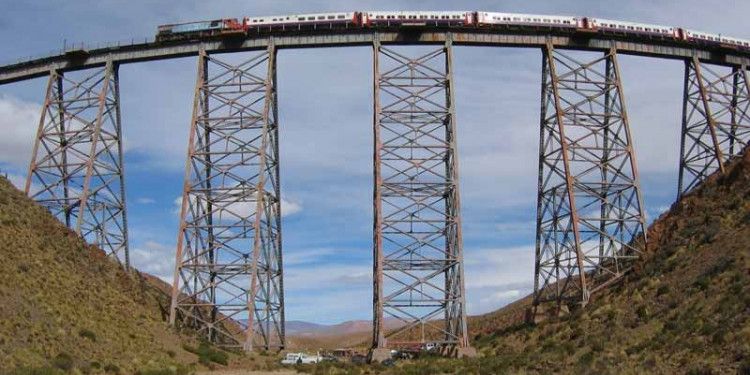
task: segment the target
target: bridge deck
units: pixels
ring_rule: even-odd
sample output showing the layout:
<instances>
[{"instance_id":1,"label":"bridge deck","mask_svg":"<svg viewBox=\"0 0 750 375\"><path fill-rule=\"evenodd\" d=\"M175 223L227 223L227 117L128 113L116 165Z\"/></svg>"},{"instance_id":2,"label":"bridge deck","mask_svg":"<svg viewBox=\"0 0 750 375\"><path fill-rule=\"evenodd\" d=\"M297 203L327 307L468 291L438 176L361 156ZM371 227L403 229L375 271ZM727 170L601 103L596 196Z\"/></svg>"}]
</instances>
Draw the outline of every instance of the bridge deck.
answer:
<instances>
[{"instance_id":1,"label":"bridge deck","mask_svg":"<svg viewBox=\"0 0 750 375\"><path fill-rule=\"evenodd\" d=\"M529 34L510 33L500 30L441 30L419 29L392 31L357 30L327 30L323 32L293 35L288 34L255 36L241 40L213 40L164 43L155 42L98 49L87 51L69 51L63 54L0 67L0 85L47 75L52 68L64 71L85 69L104 65L110 56L114 62L122 64L184 57L197 55L203 45L208 53L223 53L258 50L266 48L271 38L278 49L371 45L376 38L383 44L442 44L449 37L455 45L540 48L551 42L556 48L601 51L606 51L614 46L619 53L659 58L680 59L696 57L705 62L724 65L750 65L750 53L714 48L687 45L670 40L655 39L651 40L606 37L596 34L590 37L571 35L557 35L545 33Z\"/></svg>"}]
</instances>

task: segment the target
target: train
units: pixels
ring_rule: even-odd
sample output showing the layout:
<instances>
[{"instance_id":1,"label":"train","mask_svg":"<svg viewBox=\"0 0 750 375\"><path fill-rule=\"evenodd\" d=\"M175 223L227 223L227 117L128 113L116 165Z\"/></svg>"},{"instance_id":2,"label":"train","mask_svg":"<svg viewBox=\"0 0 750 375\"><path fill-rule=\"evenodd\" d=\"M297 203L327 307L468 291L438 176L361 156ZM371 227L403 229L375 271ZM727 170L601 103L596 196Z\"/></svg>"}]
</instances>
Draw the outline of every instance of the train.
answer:
<instances>
[{"instance_id":1,"label":"train","mask_svg":"<svg viewBox=\"0 0 750 375\"><path fill-rule=\"evenodd\" d=\"M543 30L564 33L631 37L667 40L746 51L750 51L750 41L732 37L677 27L637 23L588 17L469 11L356 11L350 12L301 14L291 15L246 17L239 19L224 19L165 25L158 26L156 42L178 41L217 37L228 38L237 36L246 37L266 32L286 32L325 29L375 29L401 27L435 27L518 30Z\"/></svg>"}]
</instances>

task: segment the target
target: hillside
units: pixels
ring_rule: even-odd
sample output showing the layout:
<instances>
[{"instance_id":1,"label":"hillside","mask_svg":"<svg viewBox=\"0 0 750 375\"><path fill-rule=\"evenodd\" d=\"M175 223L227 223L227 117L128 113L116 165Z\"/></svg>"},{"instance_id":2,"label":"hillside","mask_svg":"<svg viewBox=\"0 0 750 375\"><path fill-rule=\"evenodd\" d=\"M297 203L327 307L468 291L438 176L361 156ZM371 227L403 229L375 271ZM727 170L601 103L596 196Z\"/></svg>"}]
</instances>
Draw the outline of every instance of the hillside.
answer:
<instances>
[{"instance_id":1,"label":"hillside","mask_svg":"<svg viewBox=\"0 0 750 375\"><path fill-rule=\"evenodd\" d=\"M123 373L131 373L136 370L176 368L178 364L196 362L198 358L182 349L183 339L168 328L163 315L164 300L158 301L159 293L139 276L129 277L99 249L86 244L45 210L31 201L4 179L0 178L0 306L0 373L8 373L14 369L54 367L65 369L76 368L81 372L119 369Z\"/></svg>"},{"instance_id":2,"label":"hillside","mask_svg":"<svg viewBox=\"0 0 750 375\"><path fill-rule=\"evenodd\" d=\"M750 235L750 152L744 158L733 163L725 177L714 175L698 189L675 204L650 227L648 235L648 252L620 284L595 296L586 308L574 310L570 315L534 325L524 324L524 313L532 300L528 297L496 312L472 319L470 325L478 348L483 356L497 356L489 366L505 369L524 369L529 373L558 373L635 374L650 373L673 374L750 374Z\"/></svg>"}]
</instances>

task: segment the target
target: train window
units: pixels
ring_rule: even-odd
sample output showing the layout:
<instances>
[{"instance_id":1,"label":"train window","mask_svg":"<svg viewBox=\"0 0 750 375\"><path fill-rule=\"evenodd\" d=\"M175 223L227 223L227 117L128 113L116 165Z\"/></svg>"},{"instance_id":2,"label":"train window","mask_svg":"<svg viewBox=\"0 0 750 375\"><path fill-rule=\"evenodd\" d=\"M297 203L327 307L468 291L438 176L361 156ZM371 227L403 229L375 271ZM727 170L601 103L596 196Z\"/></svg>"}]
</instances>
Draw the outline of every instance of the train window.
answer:
<instances>
[{"instance_id":1,"label":"train window","mask_svg":"<svg viewBox=\"0 0 750 375\"><path fill-rule=\"evenodd\" d=\"M520 18L516 17L514 17L513 20L516 21L520 21Z\"/></svg>"},{"instance_id":2,"label":"train window","mask_svg":"<svg viewBox=\"0 0 750 375\"><path fill-rule=\"evenodd\" d=\"M335 19L335 16L329 16L327 17L330 21L331 20Z\"/></svg>"},{"instance_id":3,"label":"train window","mask_svg":"<svg viewBox=\"0 0 750 375\"><path fill-rule=\"evenodd\" d=\"M634 30L634 28L635 27L631 26L626 27L630 30Z\"/></svg>"},{"instance_id":4,"label":"train window","mask_svg":"<svg viewBox=\"0 0 750 375\"><path fill-rule=\"evenodd\" d=\"M340 15L339 14L338 19L344 19L347 17L344 15Z\"/></svg>"},{"instance_id":5,"label":"train window","mask_svg":"<svg viewBox=\"0 0 750 375\"><path fill-rule=\"evenodd\" d=\"M286 20L289 20L291 18L287 17L286 16Z\"/></svg>"},{"instance_id":6,"label":"train window","mask_svg":"<svg viewBox=\"0 0 750 375\"><path fill-rule=\"evenodd\" d=\"M318 20L324 20L325 18L325 16L318 16Z\"/></svg>"},{"instance_id":7,"label":"train window","mask_svg":"<svg viewBox=\"0 0 750 375\"><path fill-rule=\"evenodd\" d=\"M548 23L551 21L548 19L543 19L544 22Z\"/></svg>"},{"instance_id":8,"label":"train window","mask_svg":"<svg viewBox=\"0 0 750 375\"><path fill-rule=\"evenodd\" d=\"M308 20L315 20L315 17L308 17Z\"/></svg>"},{"instance_id":9,"label":"train window","mask_svg":"<svg viewBox=\"0 0 750 375\"><path fill-rule=\"evenodd\" d=\"M508 21L510 21L510 17L504 17L503 20Z\"/></svg>"}]
</instances>

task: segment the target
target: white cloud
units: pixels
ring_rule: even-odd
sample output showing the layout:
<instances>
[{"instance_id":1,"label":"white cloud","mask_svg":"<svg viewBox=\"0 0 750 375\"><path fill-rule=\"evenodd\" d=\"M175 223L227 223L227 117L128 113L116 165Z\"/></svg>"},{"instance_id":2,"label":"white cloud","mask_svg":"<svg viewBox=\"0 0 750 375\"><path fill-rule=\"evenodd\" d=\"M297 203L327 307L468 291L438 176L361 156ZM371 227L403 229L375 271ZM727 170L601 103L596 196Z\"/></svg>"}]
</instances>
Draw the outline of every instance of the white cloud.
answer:
<instances>
[{"instance_id":1,"label":"white cloud","mask_svg":"<svg viewBox=\"0 0 750 375\"><path fill-rule=\"evenodd\" d=\"M143 198L138 198L136 201L140 204L145 204L143 205L152 204L156 202L153 198L141 197Z\"/></svg>"},{"instance_id":2,"label":"white cloud","mask_svg":"<svg viewBox=\"0 0 750 375\"><path fill-rule=\"evenodd\" d=\"M217 220L222 217L226 217L230 220L236 220L238 216L241 217L248 217L254 214L257 206L255 202L239 202L229 204L222 209L218 209L214 216ZM281 209L282 217L290 216L301 212L303 208L300 203L289 201L282 198L281 201ZM174 206L172 212L177 215L181 215L182 203L182 197L178 197L173 200Z\"/></svg>"},{"instance_id":3,"label":"white cloud","mask_svg":"<svg viewBox=\"0 0 750 375\"><path fill-rule=\"evenodd\" d=\"M336 250L332 248L321 248L319 249L314 249L299 251L290 252L289 250L285 250L283 261L285 266L291 266L319 262L326 259L326 257L335 254Z\"/></svg>"},{"instance_id":4,"label":"white cloud","mask_svg":"<svg viewBox=\"0 0 750 375\"><path fill-rule=\"evenodd\" d=\"M155 241L145 241L141 246L133 247L130 251L131 263L138 270L154 275L171 284L173 280L174 265L176 250L176 246L163 244Z\"/></svg>"},{"instance_id":5,"label":"white cloud","mask_svg":"<svg viewBox=\"0 0 750 375\"><path fill-rule=\"evenodd\" d=\"M511 290L501 291L493 293L486 297L480 299L480 303L484 304L491 303L496 303L510 299L517 299L521 294L520 290L515 289Z\"/></svg>"},{"instance_id":6,"label":"white cloud","mask_svg":"<svg viewBox=\"0 0 750 375\"><path fill-rule=\"evenodd\" d=\"M0 165L4 164L24 171L29 166L33 145L38 128L39 120L41 112L41 106L35 103L26 102L5 94L0 94L0 138Z\"/></svg>"}]
</instances>

